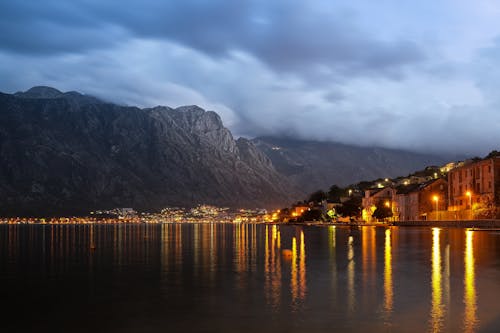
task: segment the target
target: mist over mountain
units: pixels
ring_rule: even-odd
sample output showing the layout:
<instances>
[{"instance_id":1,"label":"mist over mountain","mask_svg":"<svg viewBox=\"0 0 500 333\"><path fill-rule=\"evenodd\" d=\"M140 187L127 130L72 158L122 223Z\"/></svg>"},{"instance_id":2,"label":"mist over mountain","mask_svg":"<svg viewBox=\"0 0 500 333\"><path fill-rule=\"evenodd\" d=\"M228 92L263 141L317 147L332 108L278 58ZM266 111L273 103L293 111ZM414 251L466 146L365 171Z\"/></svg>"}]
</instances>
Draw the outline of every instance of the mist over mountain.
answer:
<instances>
[{"instance_id":1,"label":"mist over mountain","mask_svg":"<svg viewBox=\"0 0 500 333\"><path fill-rule=\"evenodd\" d=\"M277 172L268 158L246 139L235 140L216 113L192 105L177 108L159 107L143 109L115 105L74 92L63 93L50 87L36 87L22 93L0 95L0 214L42 215L47 214L83 214L95 209L107 209L115 207L132 207L143 210L157 210L167 206L191 206L201 203L235 207L274 207L286 204L298 195L288 180Z\"/></svg>"},{"instance_id":2,"label":"mist over mountain","mask_svg":"<svg viewBox=\"0 0 500 333\"><path fill-rule=\"evenodd\" d=\"M270 158L277 171L285 176L306 192L310 193L319 189L326 189L333 184L344 186L365 180L372 180L380 178L403 176L430 165L440 165L451 161L455 157L438 155L417 153L405 151L375 147L362 147L332 142L322 142L273 137L259 137L251 141Z\"/></svg>"}]
</instances>

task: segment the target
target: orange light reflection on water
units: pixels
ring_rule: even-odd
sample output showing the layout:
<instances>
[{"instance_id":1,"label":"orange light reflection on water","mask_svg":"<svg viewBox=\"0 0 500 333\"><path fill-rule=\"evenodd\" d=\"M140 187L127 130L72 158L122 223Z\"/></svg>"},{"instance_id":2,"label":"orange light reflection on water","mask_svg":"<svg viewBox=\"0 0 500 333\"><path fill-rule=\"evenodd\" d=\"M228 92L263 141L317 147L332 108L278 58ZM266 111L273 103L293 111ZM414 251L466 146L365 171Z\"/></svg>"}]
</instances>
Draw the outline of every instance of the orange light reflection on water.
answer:
<instances>
[{"instance_id":1,"label":"orange light reflection on water","mask_svg":"<svg viewBox=\"0 0 500 333\"><path fill-rule=\"evenodd\" d=\"M440 228L432 228L432 269L431 286L432 290L431 303L431 319L430 326L431 324L430 332L439 332L443 330L443 326L444 309L442 301L442 282L441 261L440 238Z\"/></svg>"},{"instance_id":2,"label":"orange light reflection on water","mask_svg":"<svg viewBox=\"0 0 500 333\"><path fill-rule=\"evenodd\" d=\"M384 260L384 310L387 318L390 315L393 309L393 288L392 265L392 254L391 233L391 229L386 229L385 232Z\"/></svg>"},{"instance_id":3,"label":"orange light reflection on water","mask_svg":"<svg viewBox=\"0 0 500 333\"><path fill-rule=\"evenodd\" d=\"M464 303L465 307L464 320L464 332L474 332L477 325L477 312L476 297L474 253L473 246L473 240L474 232L471 230L466 230L465 248L464 255L464 264L465 268L464 277Z\"/></svg>"}]
</instances>

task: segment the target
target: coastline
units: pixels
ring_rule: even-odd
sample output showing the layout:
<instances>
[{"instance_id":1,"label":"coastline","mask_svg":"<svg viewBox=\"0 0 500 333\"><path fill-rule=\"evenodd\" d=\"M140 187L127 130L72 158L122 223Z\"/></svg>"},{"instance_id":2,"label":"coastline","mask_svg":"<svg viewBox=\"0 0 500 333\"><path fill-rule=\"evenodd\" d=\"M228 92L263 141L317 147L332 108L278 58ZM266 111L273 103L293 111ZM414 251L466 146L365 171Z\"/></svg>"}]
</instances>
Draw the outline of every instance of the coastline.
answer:
<instances>
[{"instance_id":1,"label":"coastline","mask_svg":"<svg viewBox=\"0 0 500 333\"><path fill-rule=\"evenodd\" d=\"M476 228L485 229L500 228L500 219L494 220L471 220L457 221L453 220L449 221L435 221L431 220L421 221L398 221L382 222L366 223L362 221L346 222L345 223L339 222L319 222L291 223L277 223L280 224L316 226L379 226L418 227L428 227L451 228Z\"/></svg>"}]
</instances>

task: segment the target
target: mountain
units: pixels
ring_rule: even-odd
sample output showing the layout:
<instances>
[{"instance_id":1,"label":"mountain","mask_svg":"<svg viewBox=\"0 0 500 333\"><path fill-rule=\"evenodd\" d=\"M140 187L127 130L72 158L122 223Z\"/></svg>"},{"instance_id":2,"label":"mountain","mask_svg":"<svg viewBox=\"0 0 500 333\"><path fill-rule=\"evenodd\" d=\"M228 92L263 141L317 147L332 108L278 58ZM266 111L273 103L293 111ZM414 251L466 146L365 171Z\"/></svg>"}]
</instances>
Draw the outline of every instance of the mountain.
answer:
<instances>
[{"instance_id":1,"label":"mountain","mask_svg":"<svg viewBox=\"0 0 500 333\"><path fill-rule=\"evenodd\" d=\"M345 186L365 180L372 180L380 178L403 176L431 165L441 165L452 160L451 157L431 155L398 150L373 147L369 148L330 142L305 141L272 137L259 137L251 141L270 158L277 171L286 176L307 193L320 189L325 189L334 184L341 186Z\"/></svg>"},{"instance_id":2,"label":"mountain","mask_svg":"<svg viewBox=\"0 0 500 333\"><path fill-rule=\"evenodd\" d=\"M167 206L191 206L201 203L235 207L275 207L287 204L299 195L287 179L276 171L269 158L256 148L251 141L244 139L235 140L216 113L192 105L174 109L167 107L146 108L126 107L104 102L98 99L75 92L64 93L49 87L35 87L27 91L10 94L0 93L0 215L84 214L92 210L119 207L132 207L142 210L157 210Z\"/></svg>"}]
</instances>

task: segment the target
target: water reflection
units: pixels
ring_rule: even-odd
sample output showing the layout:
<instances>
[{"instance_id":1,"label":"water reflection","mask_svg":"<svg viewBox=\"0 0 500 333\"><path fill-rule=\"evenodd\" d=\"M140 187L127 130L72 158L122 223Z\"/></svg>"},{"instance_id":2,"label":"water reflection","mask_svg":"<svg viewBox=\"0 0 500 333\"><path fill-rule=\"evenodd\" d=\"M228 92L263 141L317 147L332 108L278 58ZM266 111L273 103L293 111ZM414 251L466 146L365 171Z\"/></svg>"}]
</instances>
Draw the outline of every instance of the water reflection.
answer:
<instances>
[{"instance_id":1,"label":"water reflection","mask_svg":"<svg viewBox=\"0 0 500 333\"><path fill-rule=\"evenodd\" d=\"M276 309L280 305L281 295L281 281L282 279L280 249L280 232L275 224L270 227L266 225L265 232L265 257L264 259L265 283L264 287L267 304Z\"/></svg>"},{"instance_id":2,"label":"water reflection","mask_svg":"<svg viewBox=\"0 0 500 333\"><path fill-rule=\"evenodd\" d=\"M477 322L476 288L475 285L475 274L474 259L473 240L474 232L471 230L466 230L466 234L464 258L465 271L464 276L464 302L465 306L464 325L464 332L474 332L476 328Z\"/></svg>"},{"instance_id":3,"label":"water reflection","mask_svg":"<svg viewBox=\"0 0 500 333\"><path fill-rule=\"evenodd\" d=\"M459 229L376 227L353 228L338 226L318 227L244 224L188 224L0 226L0 291L6 303L40 304L40 299L54 302L63 319L87 311L89 305L97 309L89 316L89 322L101 313L112 312L112 316L126 322L132 315L128 308L167 327L185 315L185 322L202 330L204 324L219 320L214 330L231 325L232 331L254 331L261 328L263 322L277 323L261 329L272 332L286 330L290 332L325 331L383 332L390 331L474 332L489 329L479 326L493 321L480 310L496 307L484 296L500 293L497 252L500 247L500 238L487 232L476 233ZM36 305L41 317L48 318L52 312ZM488 274L479 274L486 264ZM422 285L431 292L418 291Z\"/></svg>"},{"instance_id":4,"label":"water reflection","mask_svg":"<svg viewBox=\"0 0 500 333\"><path fill-rule=\"evenodd\" d=\"M391 233L391 229L386 229L385 232L384 260L384 309L386 317L386 321L389 320L389 317L393 309L393 288L392 265L392 254Z\"/></svg>"},{"instance_id":5,"label":"water reflection","mask_svg":"<svg viewBox=\"0 0 500 333\"><path fill-rule=\"evenodd\" d=\"M440 332L443 327L443 321L444 311L442 301L442 292L441 279L442 275L441 268L441 261L440 238L440 228L432 228L432 276L431 283L432 291L431 316L431 332Z\"/></svg>"},{"instance_id":6,"label":"water reflection","mask_svg":"<svg viewBox=\"0 0 500 333\"><path fill-rule=\"evenodd\" d=\"M328 241L329 259L330 257L329 263L331 271L331 281L332 295L335 299L337 297L337 293L338 287L337 289L338 279L337 265L336 254L336 226L328 226Z\"/></svg>"},{"instance_id":7,"label":"water reflection","mask_svg":"<svg viewBox=\"0 0 500 333\"><path fill-rule=\"evenodd\" d=\"M349 235L348 239L347 248L347 258L348 262L347 267L347 307L350 314L354 314L356 293L355 290L355 271L354 248L354 239L352 235Z\"/></svg>"},{"instance_id":8,"label":"water reflection","mask_svg":"<svg viewBox=\"0 0 500 333\"><path fill-rule=\"evenodd\" d=\"M297 237L295 236L292 237L291 270L291 275L290 284L292 299L292 305L295 306L298 304L298 301L303 301L305 298L307 290L306 271L306 254L304 233L301 229L298 236L299 240L299 244L297 244Z\"/></svg>"}]
</instances>

